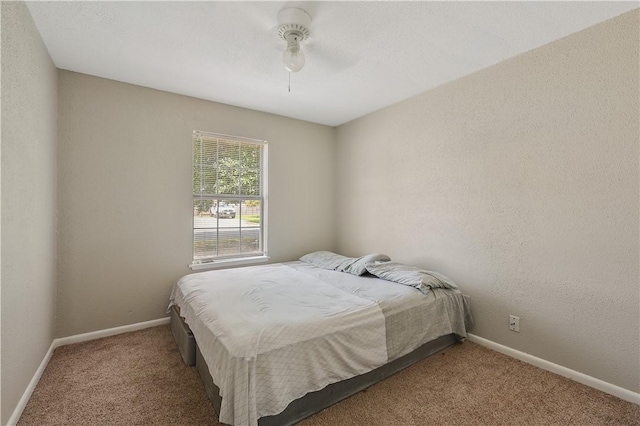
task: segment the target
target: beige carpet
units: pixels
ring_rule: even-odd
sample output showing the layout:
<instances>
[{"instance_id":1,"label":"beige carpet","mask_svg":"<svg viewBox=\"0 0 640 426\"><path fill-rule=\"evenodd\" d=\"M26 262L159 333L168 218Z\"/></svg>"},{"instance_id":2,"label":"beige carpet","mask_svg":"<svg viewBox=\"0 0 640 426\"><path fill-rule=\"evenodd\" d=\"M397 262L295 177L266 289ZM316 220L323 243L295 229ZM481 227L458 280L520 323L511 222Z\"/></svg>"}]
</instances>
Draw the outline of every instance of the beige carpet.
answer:
<instances>
[{"instance_id":1,"label":"beige carpet","mask_svg":"<svg viewBox=\"0 0 640 426\"><path fill-rule=\"evenodd\" d=\"M455 345L301 422L303 426L368 425L640 425L640 407L471 343ZM195 370L183 364L167 325L59 348L55 352L20 420L20 425L219 425Z\"/></svg>"}]
</instances>

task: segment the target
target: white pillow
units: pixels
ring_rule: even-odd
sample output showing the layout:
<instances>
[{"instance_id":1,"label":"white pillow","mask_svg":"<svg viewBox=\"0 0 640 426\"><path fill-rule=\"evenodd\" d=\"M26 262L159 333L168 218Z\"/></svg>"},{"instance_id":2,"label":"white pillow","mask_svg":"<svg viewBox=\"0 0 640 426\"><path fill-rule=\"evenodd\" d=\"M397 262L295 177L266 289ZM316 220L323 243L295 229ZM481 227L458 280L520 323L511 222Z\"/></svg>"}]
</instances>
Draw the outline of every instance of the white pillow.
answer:
<instances>
[{"instance_id":1,"label":"white pillow","mask_svg":"<svg viewBox=\"0 0 640 426\"><path fill-rule=\"evenodd\" d=\"M362 275L367 272L366 265L377 261L380 262L387 262L391 260L389 256L382 254L374 253L358 258L343 271L356 275Z\"/></svg>"},{"instance_id":2,"label":"white pillow","mask_svg":"<svg viewBox=\"0 0 640 426\"><path fill-rule=\"evenodd\" d=\"M355 261L355 259L346 257L329 251L316 251L302 256L299 260L303 261L322 268L326 269L342 271Z\"/></svg>"},{"instance_id":3,"label":"white pillow","mask_svg":"<svg viewBox=\"0 0 640 426\"><path fill-rule=\"evenodd\" d=\"M430 290L434 288L458 289L454 282L445 276L432 271L423 270L417 267L402 264L394 262L374 262L366 264L366 268L368 272L382 279L413 287L425 294Z\"/></svg>"},{"instance_id":4,"label":"white pillow","mask_svg":"<svg viewBox=\"0 0 640 426\"><path fill-rule=\"evenodd\" d=\"M366 264L375 261L389 261L390 259L387 255L381 254L371 254L357 258L351 258L327 251L317 251L302 256L299 260L303 261L322 268L327 269L350 273L354 275L363 275L366 271Z\"/></svg>"}]
</instances>

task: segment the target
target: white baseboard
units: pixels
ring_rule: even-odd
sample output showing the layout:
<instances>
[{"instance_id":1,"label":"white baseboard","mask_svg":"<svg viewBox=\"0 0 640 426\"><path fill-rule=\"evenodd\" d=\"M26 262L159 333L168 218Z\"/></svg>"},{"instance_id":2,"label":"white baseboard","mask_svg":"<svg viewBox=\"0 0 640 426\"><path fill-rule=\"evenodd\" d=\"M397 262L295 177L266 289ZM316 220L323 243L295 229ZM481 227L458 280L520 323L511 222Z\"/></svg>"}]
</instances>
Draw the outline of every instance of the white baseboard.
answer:
<instances>
[{"instance_id":1,"label":"white baseboard","mask_svg":"<svg viewBox=\"0 0 640 426\"><path fill-rule=\"evenodd\" d=\"M77 343L89 341L101 338L115 335L139 330L170 323L170 317L164 318L138 323L112 328L86 333L60 338L53 340L57 347Z\"/></svg>"},{"instance_id":2,"label":"white baseboard","mask_svg":"<svg viewBox=\"0 0 640 426\"><path fill-rule=\"evenodd\" d=\"M55 339L51 344L42 361L31 380L8 421L7 426L15 426L17 423L21 415L37 385L52 355L55 348Z\"/></svg>"},{"instance_id":3,"label":"white baseboard","mask_svg":"<svg viewBox=\"0 0 640 426\"><path fill-rule=\"evenodd\" d=\"M6 426L15 426L17 423L53 354L54 350L58 347L76 343L84 342L110 336L139 330L169 323L171 318L168 317L159 319L102 330L54 339L51 344L41 363L14 410Z\"/></svg>"},{"instance_id":4,"label":"white baseboard","mask_svg":"<svg viewBox=\"0 0 640 426\"><path fill-rule=\"evenodd\" d=\"M522 361L551 372L612 395L627 401L640 405L640 394L587 375L551 362L497 343L470 333L468 333L468 340Z\"/></svg>"}]
</instances>

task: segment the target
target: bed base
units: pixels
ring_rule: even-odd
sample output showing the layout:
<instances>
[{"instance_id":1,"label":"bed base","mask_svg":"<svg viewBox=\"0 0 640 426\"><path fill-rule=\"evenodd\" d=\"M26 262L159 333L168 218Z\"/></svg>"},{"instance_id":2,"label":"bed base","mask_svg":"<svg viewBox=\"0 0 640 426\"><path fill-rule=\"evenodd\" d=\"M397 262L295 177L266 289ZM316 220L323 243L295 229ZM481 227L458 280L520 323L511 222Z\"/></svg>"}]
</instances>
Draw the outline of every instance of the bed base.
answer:
<instances>
[{"instance_id":1,"label":"bed base","mask_svg":"<svg viewBox=\"0 0 640 426\"><path fill-rule=\"evenodd\" d=\"M195 366L196 360L195 339L189 327L180 315L178 307L174 305L170 309L170 320L171 330L184 363L189 366Z\"/></svg>"},{"instance_id":2,"label":"bed base","mask_svg":"<svg viewBox=\"0 0 640 426\"><path fill-rule=\"evenodd\" d=\"M318 391L311 392L302 397L291 402L284 411L276 415L261 417L258 422L258 426L283 426L295 424L303 419L319 412L338 402L363 390L368 387L457 342L457 338L451 334L436 339L423 345L412 352L372 371L338 382L329 385ZM197 345L196 346L196 368L204 384L208 396L212 402L217 413L219 416L221 404L221 398L219 394L219 388L214 384L205 361Z\"/></svg>"}]
</instances>

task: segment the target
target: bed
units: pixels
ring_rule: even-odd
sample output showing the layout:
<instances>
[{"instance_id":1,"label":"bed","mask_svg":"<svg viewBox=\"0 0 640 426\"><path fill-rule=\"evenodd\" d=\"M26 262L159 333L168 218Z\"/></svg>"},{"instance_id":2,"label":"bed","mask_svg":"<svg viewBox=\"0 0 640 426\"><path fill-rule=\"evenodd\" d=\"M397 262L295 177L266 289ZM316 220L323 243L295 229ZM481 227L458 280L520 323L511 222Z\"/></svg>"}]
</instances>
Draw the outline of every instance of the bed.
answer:
<instances>
[{"instance_id":1,"label":"bed","mask_svg":"<svg viewBox=\"0 0 640 426\"><path fill-rule=\"evenodd\" d=\"M433 288L423 294L414 288L368 275L361 276L316 266L306 262L291 262L191 274L180 279L173 288L170 299L172 327L186 363L194 360L222 423L233 425L278 425L291 424L336 402L465 337L470 315L463 295L456 288Z\"/></svg>"}]
</instances>

